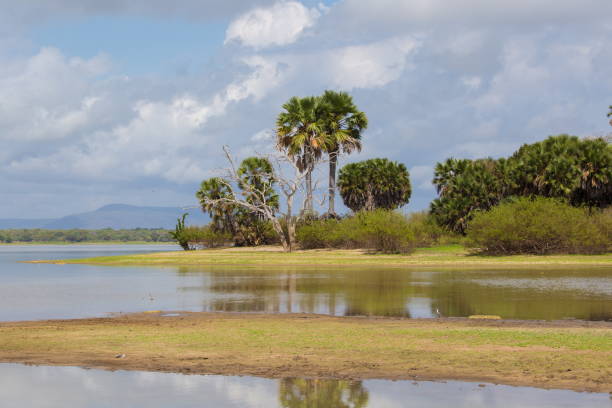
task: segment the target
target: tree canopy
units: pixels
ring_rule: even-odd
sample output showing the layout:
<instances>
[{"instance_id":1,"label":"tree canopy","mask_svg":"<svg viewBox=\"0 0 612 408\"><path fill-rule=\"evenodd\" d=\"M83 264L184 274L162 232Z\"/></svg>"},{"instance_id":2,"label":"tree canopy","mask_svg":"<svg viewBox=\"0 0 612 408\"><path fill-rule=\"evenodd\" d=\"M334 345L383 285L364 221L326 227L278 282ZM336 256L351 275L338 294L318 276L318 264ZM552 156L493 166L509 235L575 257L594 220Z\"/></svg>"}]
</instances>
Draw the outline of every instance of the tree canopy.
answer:
<instances>
[{"instance_id":1,"label":"tree canopy","mask_svg":"<svg viewBox=\"0 0 612 408\"><path fill-rule=\"evenodd\" d=\"M328 214L335 215L336 170L339 156L342 152L348 154L361 149L361 132L367 127L368 123L365 113L358 110L349 93L326 90L321 96L313 96L301 98L294 97L282 106L283 110L278 116L276 126L277 148L285 151L295 158L296 164L307 172L306 179L306 200L305 211L313 213L313 191L312 172L317 164L326 153L329 158Z\"/></svg>"},{"instance_id":2,"label":"tree canopy","mask_svg":"<svg viewBox=\"0 0 612 408\"><path fill-rule=\"evenodd\" d=\"M200 189L196 192L196 196L200 202L202 211L207 212L211 218L212 225L216 230L235 234L236 230L234 219L236 208L231 202L218 202L214 205L210 204L210 200L230 199L233 193L230 186L226 184L222 178L216 177L202 181Z\"/></svg>"},{"instance_id":3,"label":"tree canopy","mask_svg":"<svg viewBox=\"0 0 612 408\"><path fill-rule=\"evenodd\" d=\"M603 138L581 139L575 136L560 135L551 137L536 143L523 145L508 159L457 160L452 158L436 165L433 182L440 196L431 203L431 211L438 223L453 231L463 233L477 210L487 210L509 196L549 197L563 199L575 206L606 207L612 203L612 148Z\"/></svg>"},{"instance_id":4,"label":"tree canopy","mask_svg":"<svg viewBox=\"0 0 612 408\"><path fill-rule=\"evenodd\" d=\"M340 170L338 184L344 204L353 211L370 210L379 208L393 210L408 203L411 195L411 187L408 170L405 165L385 159L379 158L348 164Z\"/></svg>"},{"instance_id":5,"label":"tree canopy","mask_svg":"<svg viewBox=\"0 0 612 408\"><path fill-rule=\"evenodd\" d=\"M313 213L313 194L312 173L317 162L321 157L324 151L325 139L321 114L321 100L317 97L307 97L301 98L293 97L281 107L285 110L278 115L276 123L276 144L278 149L286 152L293 157L297 166L306 173L306 198L305 211Z\"/></svg>"},{"instance_id":6,"label":"tree canopy","mask_svg":"<svg viewBox=\"0 0 612 408\"><path fill-rule=\"evenodd\" d=\"M260 213L250 210L235 204L233 188L229 182L219 177L203 180L200 190L195 194L200 202L203 211L208 212L211 218L214 231L232 234L236 245L257 245L271 242L270 234L268 226ZM250 157L242 161L236 172L238 177L238 186L240 193L248 203L258 205L263 203L273 210L279 209L279 197L274 188L276 182L272 165L266 158L256 157Z\"/></svg>"},{"instance_id":7,"label":"tree canopy","mask_svg":"<svg viewBox=\"0 0 612 408\"><path fill-rule=\"evenodd\" d=\"M274 174L274 170L269 160L265 158L252 156L242 161L237 171L237 173L240 178L239 186L249 202L254 203L255 201L263 199L271 206L275 208L279 208L279 197L274 188L276 182Z\"/></svg>"}]
</instances>

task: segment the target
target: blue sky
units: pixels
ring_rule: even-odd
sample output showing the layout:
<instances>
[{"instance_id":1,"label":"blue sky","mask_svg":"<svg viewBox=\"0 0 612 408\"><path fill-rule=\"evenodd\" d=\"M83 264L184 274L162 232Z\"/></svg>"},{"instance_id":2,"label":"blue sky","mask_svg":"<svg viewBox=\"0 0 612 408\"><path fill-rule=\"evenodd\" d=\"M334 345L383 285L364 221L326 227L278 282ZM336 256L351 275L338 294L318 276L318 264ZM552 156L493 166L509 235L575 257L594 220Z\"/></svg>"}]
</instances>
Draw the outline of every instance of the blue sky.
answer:
<instances>
[{"instance_id":1,"label":"blue sky","mask_svg":"<svg viewBox=\"0 0 612 408\"><path fill-rule=\"evenodd\" d=\"M215 21L204 24L175 18L170 19L132 16L91 16L84 18L62 19L41 24L32 30L31 38L36 48L52 45L68 55L77 55L84 58L91 58L103 53L112 57L116 72L131 75L148 75L152 74L171 75L182 74L197 71L222 49L227 21Z\"/></svg>"},{"instance_id":2,"label":"blue sky","mask_svg":"<svg viewBox=\"0 0 612 408\"><path fill-rule=\"evenodd\" d=\"M409 210L425 209L435 194L430 182L434 164L450 156L471 158L508 155L519 146L560 132L595 137L611 132L605 115L612 100L612 2L605 0L497 0L458 0L451 3L441 0L341 0L333 2L270 0L221 2L210 0L142 0L102 2L95 0L56 0L45 2L17 2L0 0L0 184L0 218L60 216L118 202L140 205L193 205L198 183L224 165L220 147L227 143L238 158L269 150L275 118L283 102L293 95L314 95L326 89L348 90L370 119L362 153L341 158L342 163L374 157L387 157L405 163L410 171L414 191Z\"/></svg>"}]
</instances>

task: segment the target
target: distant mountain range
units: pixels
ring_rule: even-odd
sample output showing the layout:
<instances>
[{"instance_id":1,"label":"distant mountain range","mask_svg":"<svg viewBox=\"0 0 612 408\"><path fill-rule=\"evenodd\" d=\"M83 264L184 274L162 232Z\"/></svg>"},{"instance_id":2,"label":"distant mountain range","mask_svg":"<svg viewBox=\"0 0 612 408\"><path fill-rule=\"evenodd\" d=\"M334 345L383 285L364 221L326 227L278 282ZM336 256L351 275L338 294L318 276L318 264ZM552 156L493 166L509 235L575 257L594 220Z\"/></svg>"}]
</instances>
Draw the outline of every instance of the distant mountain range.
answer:
<instances>
[{"instance_id":1,"label":"distant mountain range","mask_svg":"<svg viewBox=\"0 0 612 408\"><path fill-rule=\"evenodd\" d=\"M36 228L47 229L102 229L106 228L119 229L150 228L161 228L170 229L175 227L177 218L186 212L190 213L186 220L188 225L202 225L209 222L209 217L200 210L196 208L188 210L184 210L178 207L144 207L121 204L112 204L100 208L94 211L70 215L55 219L0 219L0 229L32 229Z\"/></svg>"}]
</instances>

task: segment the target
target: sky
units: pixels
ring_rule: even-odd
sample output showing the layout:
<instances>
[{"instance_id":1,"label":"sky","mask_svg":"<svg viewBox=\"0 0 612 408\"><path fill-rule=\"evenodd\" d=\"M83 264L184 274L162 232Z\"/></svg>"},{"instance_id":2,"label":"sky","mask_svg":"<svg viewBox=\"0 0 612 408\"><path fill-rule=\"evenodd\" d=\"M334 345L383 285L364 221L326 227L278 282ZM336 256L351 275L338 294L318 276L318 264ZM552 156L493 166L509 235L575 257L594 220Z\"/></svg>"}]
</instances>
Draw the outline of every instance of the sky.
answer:
<instances>
[{"instance_id":1,"label":"sky","mask_svg":"<svg viewBox=\"0 0 612 408\"><path fill-rule=\"evenodd\" d=\"M214 176L225 164L221 148L227 144L238 159L272 149L275 118L289 97L317 95L328 89L350 92L359 108L367 114L370 125L363 135L363 152L341 157L341 164L383 156L404 163L410 171L413 189L408 211L425 209L436 193L431 183L435 163L450 157L474 158L508 156L521 145L562 133L597 137L611 132L606 115L612 102L612 2L608 0L366 0L308 1L274 0L243 1L183 0L50 0L38 2L0 0L0 218L48 218L92 210L110 203L161 206L195 206L194 193L203 179Z\"/></svg>"}]
</instances>

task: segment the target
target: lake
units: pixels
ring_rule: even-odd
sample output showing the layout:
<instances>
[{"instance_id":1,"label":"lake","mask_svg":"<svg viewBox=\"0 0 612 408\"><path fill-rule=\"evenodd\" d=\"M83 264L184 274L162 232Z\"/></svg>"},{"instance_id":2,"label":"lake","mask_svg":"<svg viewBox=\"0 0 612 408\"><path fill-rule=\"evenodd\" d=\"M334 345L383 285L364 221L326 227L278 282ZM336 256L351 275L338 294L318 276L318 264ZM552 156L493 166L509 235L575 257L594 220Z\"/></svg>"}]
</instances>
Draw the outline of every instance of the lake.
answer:
<instances>
[{"instance_id":1,"label":"lake","mask_svg":"<svg viewBox=\"0 0 612 408\"><path fill-rule=\"evenodd\" d=\"M612 316L612 268L492 270L442 270L366 268L290 268L186 267L120 267L84 265L29 264L18 261L42 259L60 259L177 250L176 246L141 245L25 246L0 246L0 321L104 316L110 313L168 310L254 312L300 312L339 315L367 315L412 317L463 316L474 314L496 314L506 318L611 320ZM612 407L609 395L452 381L442 382L316 380L295 378L276 380L249 377L205 376L141 372L86 370L73 367L36 367L0 363L0 399L2 406L42 408L53 407L210 407L221 408L244 407L390 408L481 407Z\"/></svg>"},{"instance_id":2,"label":"lake","mask_svg":"<svg viewBox=\"0 0 612 408\"><path fill-rule=\"evenodd\" d=\"M167 407L180 408L194 407L229 408L406 408L445 408L451 406L457 408L557 408L568 407L610 408L612 403L607 393L586 393L452 381L444 382L422 382L369 380L365 381L288 379L275 380L249 377L211 376L140 372L88 370L72 367L35 367L10 364L0 364L0 399L3 407L52 408L60 407L81 408Z\"/></svg>"},{"instance_id":3,"label":"lake","mask_svg":"<svg viewBox=\"0 0 612 408\"><path fill-rule=\"evenodd\" d=\"M110 313L166 310L248 312L299 312L338 315L368 315L422 318L437 317L463 317L475 314L490 314L512 319L555 319L612 320L612 267L586 268L546 268L495 270L465 270L363 267L321 268L158 267L35 264L21 263L17 261L41 259L61 259L174 250L177 246L141 245L21 246L0 246L0 321L104 316Z\"/></svg>"}]
</instances>

